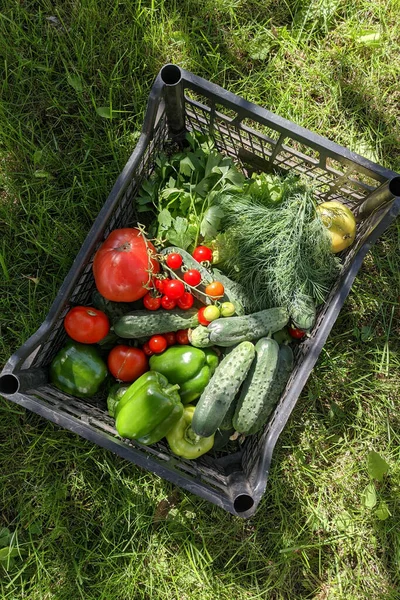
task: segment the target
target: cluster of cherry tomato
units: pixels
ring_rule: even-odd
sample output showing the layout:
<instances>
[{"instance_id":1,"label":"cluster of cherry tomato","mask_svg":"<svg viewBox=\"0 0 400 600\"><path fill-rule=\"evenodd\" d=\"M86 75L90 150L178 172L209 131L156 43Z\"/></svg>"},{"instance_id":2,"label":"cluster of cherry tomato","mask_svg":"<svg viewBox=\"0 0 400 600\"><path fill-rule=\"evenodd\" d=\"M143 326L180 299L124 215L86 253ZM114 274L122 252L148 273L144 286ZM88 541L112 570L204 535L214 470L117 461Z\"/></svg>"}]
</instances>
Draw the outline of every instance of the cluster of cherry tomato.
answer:
<instances>
[{"instance_id":1,"label":"cluster of cherry tomato","mask_svg":"<svg viewBox=\"0 0 400 600\"><path fill-rule=\"evenodd\" d=\"M143 344L142 349L144 353L148 356L161 353L165 351L167 347L178 344L182 345L186 345L189 343L188 334L188 328L183 330L179 330L176 332L171 332L152 336L148 341Z\"/></svg>"},{"instance_id":2,"label":"cluster of cherry tomato","mask_svg":"<svg viewBox=\"0 0 400 600\"><path fill-rule=\"evenodd\" d=\"M183 282L179 279L163 278L154 278L154 289L148 292L143 299L144 306L148 310L154 311L160 308L167 310L171 310L177 307L183 310L188 310L194 305L194 298L193 294L185 289L185 284L191 288L195 288L201 283L202 279L201 273L196 269L189 269L183 273ZM221 282L215 281L209 284L205 287L204 294L213 299L217 299L222 297L224 293L224 287ZM210 263L212 259L212 253L211 249L205 246L198 246L194 251L192 255L198 262L205 263ZM174 270L181 269L183 262L182 256L178 253L170 253L166 259L166 264L170 270Z\"/></svg>"},{"instance_id":3,"label":"cluster of cherry tomato","mask_svg":"<svg viewBox=\"0 0 400 600\"><path fill-rule=\"evenodd\" d=\"M178 280L165 278L167 279L155 279L155 291L150 291L144 296L143 301L144 307L148 310L154 311L160 308L167 310L171 310L178 307L184 310L187 310L193 306L194 298L192 294L186 291L182 282Z\"/></svg>"}]
</instances>

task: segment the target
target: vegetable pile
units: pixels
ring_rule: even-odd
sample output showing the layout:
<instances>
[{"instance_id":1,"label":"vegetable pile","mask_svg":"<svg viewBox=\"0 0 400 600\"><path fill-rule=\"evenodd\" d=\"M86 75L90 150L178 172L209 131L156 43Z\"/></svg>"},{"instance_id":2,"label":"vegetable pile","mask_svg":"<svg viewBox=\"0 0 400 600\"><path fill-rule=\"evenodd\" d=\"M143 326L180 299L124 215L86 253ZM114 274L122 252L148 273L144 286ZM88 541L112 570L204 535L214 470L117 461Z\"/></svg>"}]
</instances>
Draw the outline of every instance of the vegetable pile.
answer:
<instances>
[{"instance_id":1,"label":"vegetable pile","mask_svg":"<svg viewBox=\"0 0 400 600\"><path fill-rule=\"evenodd\" d=\"M80 398L107 397L107 409L120 436L148 446L165 439L174 454L190 461L230 443L239 444L265 427L287 384L294 367L293 348L309 335L316 321L317 308L325 299L342 266L338 253L352 245L357 227L351 210L337 202L318 203L311 187L296 175L258 174L246 179L231 158L222 156L208 138L188 134L186 148L171 156L159 155L153 175L143 183L135 208L150 217L150 225L112 230L95 254L92 271L96 288L90 306L73 306L63 321L69 340L52 361L49 372L51 383L63 392Z\"/></svg>"}]
</instances>

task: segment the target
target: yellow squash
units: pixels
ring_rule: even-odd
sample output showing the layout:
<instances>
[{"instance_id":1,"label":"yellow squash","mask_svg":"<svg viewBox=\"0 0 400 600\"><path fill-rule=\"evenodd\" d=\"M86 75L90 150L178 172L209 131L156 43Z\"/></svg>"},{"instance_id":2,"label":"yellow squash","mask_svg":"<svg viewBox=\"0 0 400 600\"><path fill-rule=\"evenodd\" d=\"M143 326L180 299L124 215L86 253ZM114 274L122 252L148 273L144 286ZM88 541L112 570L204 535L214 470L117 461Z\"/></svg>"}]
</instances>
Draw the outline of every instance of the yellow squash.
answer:
<instances>
[{"instance_id":1,"label":"yellow squash","mask_svg":"<svg viewBox=\"0 0 400 600\"><path fill-rule=\"evenodd\" d=\"M338 201L330 201L319 204L316 209L320 216L322 221L329 231L331 237L332 249L332 253L337 253L349 247L354 241L356 234L356 222L352 211L346 206Z\"/></svg>"}]
</instances>

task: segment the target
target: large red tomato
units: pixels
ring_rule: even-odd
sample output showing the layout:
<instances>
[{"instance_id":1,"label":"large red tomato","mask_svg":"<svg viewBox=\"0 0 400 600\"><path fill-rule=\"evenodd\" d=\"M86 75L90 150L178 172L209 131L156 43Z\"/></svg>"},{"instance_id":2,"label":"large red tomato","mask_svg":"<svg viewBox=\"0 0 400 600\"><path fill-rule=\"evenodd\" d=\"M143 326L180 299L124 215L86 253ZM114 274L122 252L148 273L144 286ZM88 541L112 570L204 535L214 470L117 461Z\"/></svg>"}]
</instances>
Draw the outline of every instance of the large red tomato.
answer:
<instances>
[{"instance_id":1,"label":"large red tomato","mask_svg":"<svg viewBox=\"0 0 400 600\"><path fill-rule=\"evenodd\" d=\"M158 261L149 257L147 250L157 253L154 247L137 228L124 228L112 231L95 255L93 265L93 272L97 289L108 300L119 302L132 302L141 298L149 291L144 286L149 282L152 273L158 273L160 269Z\"/></svg>"}]
</instances>

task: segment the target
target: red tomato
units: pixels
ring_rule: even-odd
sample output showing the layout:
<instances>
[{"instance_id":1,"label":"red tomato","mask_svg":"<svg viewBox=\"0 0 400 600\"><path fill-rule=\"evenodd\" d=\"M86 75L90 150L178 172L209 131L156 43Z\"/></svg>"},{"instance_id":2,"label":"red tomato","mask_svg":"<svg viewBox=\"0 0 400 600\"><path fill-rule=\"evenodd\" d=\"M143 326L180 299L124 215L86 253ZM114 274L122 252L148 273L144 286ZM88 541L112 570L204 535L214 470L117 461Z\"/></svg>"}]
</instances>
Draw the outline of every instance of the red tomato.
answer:
<instances>
[{"instance_id":1,"label":"red tomato","mask_svg":"<svg viewBox=\"0 0 400 600\"><path fill-rule=\"evenodd\" d=\"M150 349L153 353L158 354L164 352L168 345L165 336L161 335L155 335L150 338L150 339L148 343Z\"/></svg>"},{"instance_id":2,"label":"red tomato","mask_svg":"<svg viewBox=\"0 0 400 600\"><path fill-rule=\"evenodd\" d=\"M155 249L151 242L145 239L138 228L124 228L112 231L96 253L93 263L93 272L97 290L108 300L120 302L132 302L141 298L147 293L146 285L149 281L149 273L158 273L160 269L158 261L148 256L148 249L156 254Z\"/></svg>"},{"instance_id":3,"label":"red tomato","mask_svg":"<svg viewBox=\"0 0 400 600\"><path fill-rule=\"evenodd\" d=\"M180 254L176 253L172 253L167 256L166 263L168 267L175 270L180 268L183 262L182 256Z\"/></svg>"},{"instance_id":4,"label":"red tomato","mask_svg":"<svg viewBox=\"0 0 400 600\"><path fill-rule=\"evenodd\" d=\"M296 328L288 327L288 331L291 337L295 339L302 339L305 335L305 331L301 330Z\"/></svg>"},{"instance_id":5,"label":"red tomato","mask_svg":"<svg viewBox=\"0 0 400 600\"><path fill-rule=\"evenodd\" d=\"M195 260L201 263L205 261L210 262L212 261L212 255L213 257L212 251L211 249L205 246L204 246L199 245L194 251L192 255Z\"/></svg>"},{"instance_id":6,"label":"red tomato","mask_svg":"<svg viewBox=\"0 0 400 600\"><path fill-rule=\"evenodd\" d=\"M78 342L86 344L93 344L98 342L104 338L108 333L110 328L110 324L107 315L103 312L94 308L81 306L75 306L67 314L64 320L64 326L67 333L72 339Z\"/></svg>"},{"instance_id":7,"label":"red tomato","mask_svg":"<svg viewBox=\"0 0 400 600\"><path fill-rule=\"evenodd\" d=\"M161 297L157 297L153 296L149 291L144 297L143 300L144 307L148 310L154 311L159 309L161 305Z\"/></svg>"},{"instance_id":8,"label":"red tomato","mask_svg":"<svg viewBox=\"0 0 400 600\"><path fill-rule=\"evenodd\" d=\"M169 332L162 335L165 337L168 346L174 345L176 342L176 336L174 332Z\"/></svg>"},{"instance_id":9,"label":"red tomato","mask_svg":"<svg viewBox=\"0 0 400 600\"><path fill-rule=\"evenodd\" d=\"M142 349L146 356L152 356L154 354L152 350L150 348L148 342L146 342L142 345Z\"/></svg>"},{"instance_id":10,"label":"red tomato","mask_svg":"<svg viewBox=\"0 0 400 600\"><path fill-rule=\"evenodd\" d=\"M207 285L205 289L205 293L209 296L213 298L221 298L224 294L224 287L222 283L217 281L215 281Z\"/></svg>"},{"instance_id":11,"label":"red tomato","mask_svg":"<svg viewBox=\"0 0 400 600\"><path fill-rule=\"evenodd\" d=\"M194 303L194 299L193 295L189 292L184 292L183 296L177 300L177 303L178 307L184 310L188 310L192 307Z\"/></svg>"},{"instance_id":12,"label":"red tomato","mask_svg":"<svg viewBox=\"0 0 400 600\"><path fill-rule=\"evenodd\" d=\"M178 344L186 345L189 344L188 331L188 329L183 329L185 330L180 330L176 332L176 340Z\"/></svg>"},{"instance_id":13,"label":"red tomato","mask_svg":"<svg viewBox=\"0 0 400 600\"><path fill-rule=\"evenodd\" d=\"M186 272L185 272L183 277L185 282L189 285L193 287L195 287L199 285L201 281L201 275L199 271L195 269L191 269Z\"/></svg>"},{"instance_id":14,"label":"red tomato","mask_svg":"<svg viewBox=\"0 0 400 600\"><path fill-rule=\"evenodd\" d=\"M165 295L172 299L176 300L180 298L184 295L185 291L184 285L180 280L172 279L167 282L163 287L163 291Z\"/></svg>"},{"instance_id":15,"label":"red tomato","mask_svg":"<svg viewBox=\"0 0 400 600\"><path fill-rule=\"evenodd\" d=\"M200 308L197 314L199 323L202 325L207 326L211 322L204 318L204 310L208 307L204 307Z\"/></svg>"},{"instance_id":16,"label":"red tomato","mask_svg":"<svg viewBox=\"0 0 400 600\"><path fill-rule=\"evenodd\" d=\"M126 382L130 382L134 381L148 370L148 363L147 358L143 350L125 345L117 345L109 353L107 361L108 367L111 373L115 378Z\"/></svg>"},{"instance_id":17,"label":"red tomato","mask_svg":"<svg viewBox=\"0 0 400 600\"><path fill-rule=\"evenodd\" d=\"M176 306L176 300L174 299L172 299L167 296L163 296L161 299L161 306L166 310L171 310L175 308Z\"/></svg>"}]
</instances>

